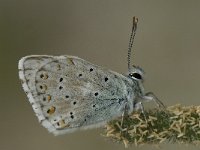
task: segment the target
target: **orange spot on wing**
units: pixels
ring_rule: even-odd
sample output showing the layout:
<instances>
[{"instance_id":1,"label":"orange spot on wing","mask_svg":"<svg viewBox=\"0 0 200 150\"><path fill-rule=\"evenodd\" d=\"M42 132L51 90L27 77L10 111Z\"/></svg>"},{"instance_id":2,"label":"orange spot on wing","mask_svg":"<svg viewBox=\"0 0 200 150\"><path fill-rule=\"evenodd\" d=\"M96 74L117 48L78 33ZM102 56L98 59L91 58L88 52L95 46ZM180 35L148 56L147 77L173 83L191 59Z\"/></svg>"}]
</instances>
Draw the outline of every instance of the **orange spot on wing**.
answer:
<instances>
[{"instance_id":1,"label":"orange spot on wing","mask_svg":"<svg viewBox=\"0 0 200 150\"><path fill-rule=\"evenodd\" d=\"M47 97L48 103L49 101L50 103L51 97L49 94Z\"/></svg>"},{"instance_id":2,"label":"orange spot on wing","mask_svg":"<svg viewBox=\"0 0 200 150\"><path fill-rule=\"evenodd\" d=\"M52 114L55 112L56 109L57 108L53 106L51 107L47 110L47 113L51 115Z\"/></svg>"},{"instance_id":3,"label":"orange spot on wing","mask_svg":"<svg viewBox=\"0 0 200 150\"><path fill-rule=\"evenodd\" d=\"M65 120L59 120L61 121L57 122L57 125L61 128L69 127L70 125L65 123Z\"/></svg>"}]
</instances>

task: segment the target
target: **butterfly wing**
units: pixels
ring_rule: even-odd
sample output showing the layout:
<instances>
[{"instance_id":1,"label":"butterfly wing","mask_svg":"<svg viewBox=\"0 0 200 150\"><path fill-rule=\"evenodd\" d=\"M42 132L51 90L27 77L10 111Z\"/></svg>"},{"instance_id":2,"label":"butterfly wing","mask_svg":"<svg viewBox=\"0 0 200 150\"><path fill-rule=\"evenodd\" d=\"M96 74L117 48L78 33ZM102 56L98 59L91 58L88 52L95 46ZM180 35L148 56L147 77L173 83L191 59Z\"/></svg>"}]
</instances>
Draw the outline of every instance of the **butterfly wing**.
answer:
<instances>
[{"instance_id":1,"label":"butterfly wing","mask_svg":"<svg viewBox=\"0 0 200 150\"><path fill-rule=\"evenodd\" d=\"M128 93L127 92L131 90L130 84L130 80L124 76L115 72L103 68L92 64L80 58L72 56L37 56L26 56L19 61L19 76L22 82L23 89L26 93L33 108L41 124L56 135L74 131L81 128L92 127L103 124L114 117L121 116Z\"/></svg>"}]
</instances>

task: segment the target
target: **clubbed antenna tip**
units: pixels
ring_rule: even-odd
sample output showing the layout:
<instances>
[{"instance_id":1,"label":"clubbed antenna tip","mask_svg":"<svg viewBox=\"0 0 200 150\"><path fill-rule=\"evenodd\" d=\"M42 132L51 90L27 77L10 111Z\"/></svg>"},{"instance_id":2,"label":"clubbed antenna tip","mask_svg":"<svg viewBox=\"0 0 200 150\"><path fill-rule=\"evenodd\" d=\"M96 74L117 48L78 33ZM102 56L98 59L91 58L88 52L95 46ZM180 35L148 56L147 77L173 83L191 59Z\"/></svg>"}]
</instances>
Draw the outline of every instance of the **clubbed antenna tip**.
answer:
<instances>
[{"instance_id":1,"label":"clubbed antenna tip","mask_svg":"<svg viewBox=\"0 0 200 150\"><path fill-rule=\"evenodd\" d=\"M134 16L133 19L133 24L135 31L136 31L138 20L138 18Z\"/></svg>"}]
</instances>

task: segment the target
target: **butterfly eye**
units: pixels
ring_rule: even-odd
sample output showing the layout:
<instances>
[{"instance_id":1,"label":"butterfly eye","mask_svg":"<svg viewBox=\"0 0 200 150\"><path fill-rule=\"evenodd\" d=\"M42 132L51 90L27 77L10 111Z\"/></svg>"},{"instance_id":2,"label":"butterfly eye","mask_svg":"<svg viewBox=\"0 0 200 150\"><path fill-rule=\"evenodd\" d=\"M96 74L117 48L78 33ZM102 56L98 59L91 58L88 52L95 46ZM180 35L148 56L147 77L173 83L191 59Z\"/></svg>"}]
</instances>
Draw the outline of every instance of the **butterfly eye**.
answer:
<instances>
[{"instance_id":1,"label":"butterfly eye","mask_svg":"<svg viewBox=\"0 0 200 150\"><path fill-rule=\"evenodd\" d=\"M137 78L135 79L141 80L142 78L142 76L138 73L130 73L129 76L132 77Z\"/></svg>"}]
</instances>

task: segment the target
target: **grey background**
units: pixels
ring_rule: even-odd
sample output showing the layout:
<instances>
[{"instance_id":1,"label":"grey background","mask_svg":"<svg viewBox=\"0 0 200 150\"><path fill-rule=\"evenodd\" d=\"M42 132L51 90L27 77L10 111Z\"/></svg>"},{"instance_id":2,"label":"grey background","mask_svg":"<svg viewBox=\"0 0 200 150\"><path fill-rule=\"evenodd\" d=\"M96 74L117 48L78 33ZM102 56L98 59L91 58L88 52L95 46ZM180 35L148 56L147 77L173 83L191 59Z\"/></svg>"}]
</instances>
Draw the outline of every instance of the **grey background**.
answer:
<instances>
[{"instance_id":1,"label":"grey background","mask_svg":"<svg viewBox=\"0 0 200 150\"><path fill-rule=\"evenodd\" d=\"M146 71L146 77L145 86L147 91L154 91L159 98L167 105L172 105L178 103L185 105L199 105L200 65L200 18L200 1L196 0L167 1L159 0L141 1L129 0L65 0L61 1L45 0L23 0L19 1L11 0L0 0L0 89L1 93L0 104L0 149L5 150L9 150L16 149L23 150L27 149L32 150L41 149L56 150L97 149L111 149L115 150L124 149L124 145L116 144L101 136L102 130L98 129L83 131L56 137L48 133L46 129L39 125L25 94L22 89L18 76L18 60L25 55L36 54L60 55L65 54L78 56L91 62L118 72L123 73L127 72L127 49L133 16L139 17L139 23L135 42L134 46L133 61L135 65L139 65ZM173 149L177 148L188 149L197 149L197 147L181 145L161 145L162 149ZM138 149L155 149L151 146L147 145ZM134 146L129 149L136 149Z\"/></svg>"}]
</instances>

